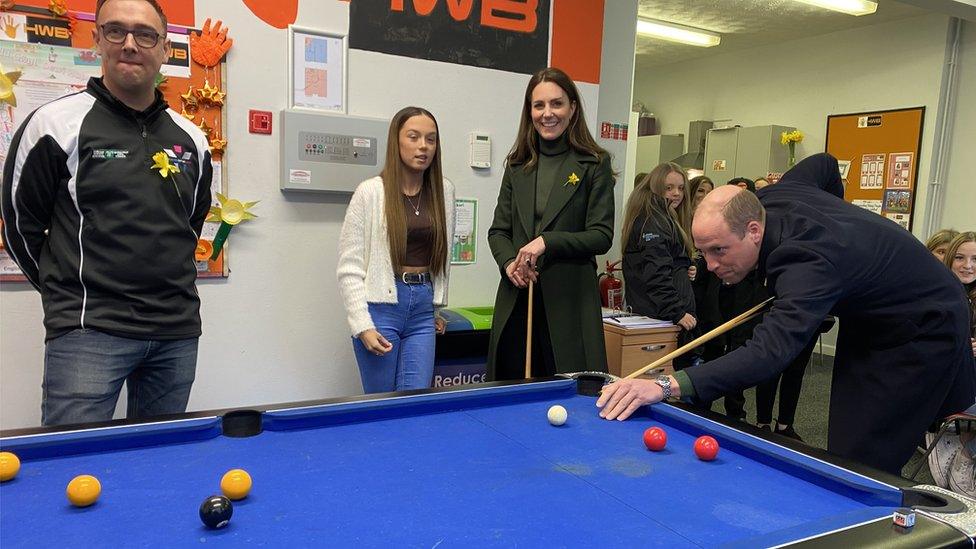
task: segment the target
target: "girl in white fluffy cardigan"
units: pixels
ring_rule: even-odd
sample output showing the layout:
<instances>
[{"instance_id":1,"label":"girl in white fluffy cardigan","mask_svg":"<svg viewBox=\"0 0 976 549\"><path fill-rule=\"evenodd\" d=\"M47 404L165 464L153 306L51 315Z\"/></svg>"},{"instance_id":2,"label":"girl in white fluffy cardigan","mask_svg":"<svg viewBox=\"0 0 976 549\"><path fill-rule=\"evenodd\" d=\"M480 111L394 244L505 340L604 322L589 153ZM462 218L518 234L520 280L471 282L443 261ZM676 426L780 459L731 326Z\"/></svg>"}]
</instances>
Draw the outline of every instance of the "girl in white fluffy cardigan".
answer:
<instances>
[{"instance_id":1,"label":"girl in white fluffy cardigan","mask_svg":"<svg viewBox=\"0 0 976 549\"><path fill-rule=\"evenodd\" d=\"M435 333L443 333L444 321L435 315L435 309L447 304L449 265L448 255L453 238L454 218L454 187L442 174L438 125L430 111L417 107L407 107L398 112L391 121L385 163L381 174L360 184L350 201L340 236L337 276L353 339L353 345L365 392L369 393L430 387L433 372Z\"/></svg>"}]
</instances>

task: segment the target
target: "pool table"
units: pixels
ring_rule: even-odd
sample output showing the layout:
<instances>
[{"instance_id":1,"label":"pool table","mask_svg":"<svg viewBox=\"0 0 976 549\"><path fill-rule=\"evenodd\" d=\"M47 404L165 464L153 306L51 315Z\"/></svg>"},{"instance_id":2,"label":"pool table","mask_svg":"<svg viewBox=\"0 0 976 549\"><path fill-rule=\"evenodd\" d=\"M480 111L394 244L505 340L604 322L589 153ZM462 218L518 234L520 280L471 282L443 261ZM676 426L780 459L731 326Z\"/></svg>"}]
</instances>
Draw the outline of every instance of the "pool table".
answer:
<instances>
[{"instance_id":1,"label":"pool table","mask_svg":"<svg viewBox=\"0 0 976 549\"><path fill-rule=\"evenodd\" d=\"M645 407L626 422L599 419L594 397L581 394L577 379L549 379L540 381L497 383L174 416L146 422L117 421L96 425L0 432L0 449L17 453L23 464L17 477L0 485L0 544L2 548L75 545L117 547L239 546L416 547L679 547L838 546L935 547L972 546L971 508L937 488L913 488L900 478L840 465L828 455L746 427L738 428L680 405L662 404ZM230 525L216 531L204 527L197 514L205 497L218 493L221 475L232 468L245 468L255 481L250 496L235 503ZM102 484L101 498L89 508L72 508L64 495L68 480L79 474L94 474ZM699 461L691 447L702 433L715 437L722 447L715 461ZM649 426L661 426L668 434L668 447L659 453L646 450L641 435ZM892 511L904 505L920 506L914 529L893 526ZM568 409L569 420L560 428L548 424L547 409L556 403Z\"/></svg>"}]
</instances>

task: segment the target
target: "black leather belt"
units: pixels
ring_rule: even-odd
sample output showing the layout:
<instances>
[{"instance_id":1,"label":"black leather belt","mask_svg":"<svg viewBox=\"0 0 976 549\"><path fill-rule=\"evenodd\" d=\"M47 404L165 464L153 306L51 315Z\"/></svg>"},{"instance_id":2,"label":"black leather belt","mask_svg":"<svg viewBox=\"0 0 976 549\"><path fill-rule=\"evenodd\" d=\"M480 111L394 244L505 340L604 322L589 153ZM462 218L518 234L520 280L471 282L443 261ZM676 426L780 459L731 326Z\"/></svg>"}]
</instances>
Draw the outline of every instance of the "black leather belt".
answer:
<instances>
[{"instance_id":1,"label":"black leather belt","mask_svg":"<svg viewBox=\"0 0 976 549\"><path fill-rule=\"evenodd\" d=\"M406 284L425 284L431 282L431 276L429 272L416 273L404 272L399 275L399 279Z\"/></svg>"}]
</instances>

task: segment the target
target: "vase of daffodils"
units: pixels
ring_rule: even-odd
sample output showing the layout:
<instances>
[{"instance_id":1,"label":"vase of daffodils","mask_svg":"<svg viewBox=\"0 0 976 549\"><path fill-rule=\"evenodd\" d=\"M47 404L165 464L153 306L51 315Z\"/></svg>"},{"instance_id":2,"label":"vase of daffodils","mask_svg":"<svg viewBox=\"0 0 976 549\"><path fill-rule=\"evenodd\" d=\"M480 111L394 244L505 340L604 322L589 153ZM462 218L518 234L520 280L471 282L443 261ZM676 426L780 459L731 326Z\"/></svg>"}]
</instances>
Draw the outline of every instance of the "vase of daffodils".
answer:
<instances>
[{"instance_id":1,"label":"vase of daffodils","mask_svg":"<svg viewBox=\"0 0 976 549\"><path fill-rule=\"evenodd\" d=\"M781 132L781 143L788 147L789 153L788 164L788 168L792 168L796 164L795 150L796 144L802 142L804 137L803 133L798 130L794 130L790 132Z\"/></svg>"}]
</instances>

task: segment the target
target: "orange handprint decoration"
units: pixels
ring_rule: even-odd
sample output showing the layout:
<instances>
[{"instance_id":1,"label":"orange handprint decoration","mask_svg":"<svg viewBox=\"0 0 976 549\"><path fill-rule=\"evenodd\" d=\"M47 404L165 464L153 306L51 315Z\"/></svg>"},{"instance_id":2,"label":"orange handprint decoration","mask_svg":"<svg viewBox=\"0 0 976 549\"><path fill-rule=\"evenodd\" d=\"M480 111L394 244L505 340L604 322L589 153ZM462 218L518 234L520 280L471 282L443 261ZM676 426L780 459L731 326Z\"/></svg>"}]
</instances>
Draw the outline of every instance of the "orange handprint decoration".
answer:
<instances>
[{"instance_id":1,"label":"orange handprint decoration","mask_svg":"<svg viewBox=\"0 0 976 549\"><path fill-rule=\"evenodd\" d=\"M199 64L208 67L215 67L233 44L233 40L226 37L229 28L221 28L222 23L219 19L211 30L211 19L207 18L205 22L201 33L191 33L189 40L192 59Z\"/></svg>"},{"instance_id":2,"label":"orange handprint decoration","mask_svg":"<svg viewBox=\"0 0 976 549\"><path fill-rule=\"evenodd\" d=\"M17 31L21 24L15 24L12 16L8 15L3 18L2 24L3 30L7 37L11 39L15 39L17 35Z\"/></svg>"}]
</instances>

